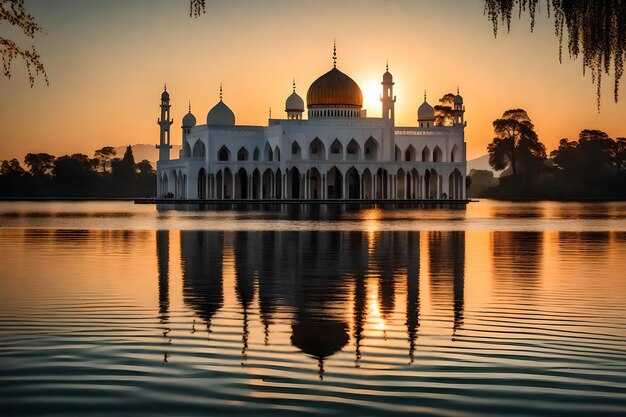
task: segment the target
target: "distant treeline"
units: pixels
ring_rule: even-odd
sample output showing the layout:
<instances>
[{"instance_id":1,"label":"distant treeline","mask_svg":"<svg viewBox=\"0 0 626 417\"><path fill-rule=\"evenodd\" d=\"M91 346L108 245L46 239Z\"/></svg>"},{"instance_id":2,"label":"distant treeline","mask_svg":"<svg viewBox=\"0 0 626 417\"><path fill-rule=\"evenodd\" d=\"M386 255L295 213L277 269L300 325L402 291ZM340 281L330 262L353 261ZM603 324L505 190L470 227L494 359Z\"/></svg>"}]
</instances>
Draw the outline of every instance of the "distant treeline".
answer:
<instances>
[{"instance_id":1,"label":"distant treeline","mask_svg":"<svg viewBox=\"0 0 626 417\"><path fill-rule=\"evenodd\" d=\"M577 140L561 139L558 148L548 154L545 147L540 141L526 112L521 109L507 110L501 118L493 122L495 135L493 141L488 145L489 163L494 170L503 171L499 179L494 177L492 171L482 170L471 170L469 178L468 196L507 199L626 199L626 138L610 138L605 132L597 130L582 130Z\"/></svg>"},{"instance_id":2,"label":"distant treeline","mask_svg":"<svg viewBox=\"0 0 626 417\"><path fill-rule=\"evenodd\" d=\"M156 196L156 173L148 159L135 164L131 146L128 146L122 158L117 158L115 148L108 146L95 151L93 159L84 154L65 155L58 157L45 153L28 153L24 159L24 169L17 159L1 161L0 170L0 197L23 197L28 198L41 197L114 198L130 198Z\"/></svg>"}]
</instances>

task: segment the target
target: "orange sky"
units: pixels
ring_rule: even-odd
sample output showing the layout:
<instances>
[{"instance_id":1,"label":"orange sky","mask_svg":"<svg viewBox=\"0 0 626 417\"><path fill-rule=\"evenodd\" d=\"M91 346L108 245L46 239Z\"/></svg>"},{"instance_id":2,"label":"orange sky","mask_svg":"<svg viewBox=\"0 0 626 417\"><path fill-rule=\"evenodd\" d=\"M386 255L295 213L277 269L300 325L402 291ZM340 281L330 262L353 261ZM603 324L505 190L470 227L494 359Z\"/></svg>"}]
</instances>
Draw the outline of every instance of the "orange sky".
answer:
<instances>
[{"instance_id":1,"label":"orange sky","mask_svg":"<svg viewBox=\"0 0 626 417\"><path fill-rule=\"evenodd\" d=\"M101 146L158 142L159 95L166 80L172 98L174 125L173 143L180 144L180 123L189 99L200 124L217 100L220 81L224 86L224 100L236 114L238 124L266 124L270 105L276 118L284 114L284 101L291 91L291 81L295 75L298 93L304 97L309 84L332 66L332 40L337 38L338 68L354 78L363 90L368 116L380 116L380 103L376 101L387 57L396 85L396 125L416 126L416 111L427 88L430 103L460 85L466 106L468 158L482 156L493 135L491 122L509 108L526 108L549 151L564 137L575 138L583 128L601 129L613 136L626 136L626 90L619 104L612 103L612 79L605 77L601 114L597 114L595 88L588 75L583 77L581 60L558 62L558 45L553 33L553 22L542 12L534 34L529 32L528 20L514 21L512 32L494 39L490 23L483 14L483 1L392 0L328 1L210 1L206 15L196 19L189 18L187 0L167 1L28 0L26 4L44 28L35 41L49 74L49 88L40 79L34 88L29 88L22 62L14 62L12 79L0 78L0 159L23 157L26 152L47 152L57 155L76 152L91 153ZM30 42L2 25L0 31L27 46Z\"/></svg>"}]
</instances>

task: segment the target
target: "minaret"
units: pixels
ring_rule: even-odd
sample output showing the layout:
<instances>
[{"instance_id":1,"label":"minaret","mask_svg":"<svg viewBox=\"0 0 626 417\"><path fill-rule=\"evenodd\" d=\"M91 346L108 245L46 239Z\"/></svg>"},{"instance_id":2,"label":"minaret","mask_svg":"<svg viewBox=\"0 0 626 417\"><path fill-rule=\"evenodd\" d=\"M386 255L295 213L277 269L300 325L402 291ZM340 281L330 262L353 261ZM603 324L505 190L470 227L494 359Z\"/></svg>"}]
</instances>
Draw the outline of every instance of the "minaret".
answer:
<instances>
[{"instance_id":1,"label":"minaret","mask_svg":"<svg viewBox=\"0 0 626 417\"><path fill-rule=\"evenodd\" d=\"M170 159L170 150L172 147L170 143L170 127L173 122L170 118L170 114L169 93L165 84L164 90L161 96L161 103L160 107L161 111L161 117L157 121L157 123L160 127L160 139L159 143L156 147L159 151L159 161L166 161Z\"/></svg>"},{"instance_id":2,"label":"minaret","mask_svg":"<svg viewBox=\"0 0 626 417\"><path fill-rule=\"evenodd\" d=\"M394 84L392 75L388 72L388 63L387 61L386 71L383 75L382 88L382 95L380 99L382 103L382 119L389 119L393 121L395 118L395 104L396 98L393 94L393 86Z\"/></svg>"},{"instance_id":3,"label":"minaret","mask_svg":"<svg viewBox=\"0 0 626 417\"><path fill-rule=\"evenodd\" d=\"M464 116L465 108L463 103L463 99L460 94L459 87L457 87L457 94L454 99L454 125L465 125Z\"/></svg>"}]
</instances>

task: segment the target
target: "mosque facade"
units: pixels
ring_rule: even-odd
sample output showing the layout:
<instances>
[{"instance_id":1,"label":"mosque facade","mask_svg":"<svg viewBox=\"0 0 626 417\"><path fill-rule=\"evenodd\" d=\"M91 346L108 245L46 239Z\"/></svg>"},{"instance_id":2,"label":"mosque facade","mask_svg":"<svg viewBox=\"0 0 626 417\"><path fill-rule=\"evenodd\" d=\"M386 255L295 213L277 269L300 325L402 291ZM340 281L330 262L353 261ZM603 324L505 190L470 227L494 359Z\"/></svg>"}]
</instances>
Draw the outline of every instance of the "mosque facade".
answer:
<instances>
[{"instance_id":1,"label":"mosque facade","mask_svg":"<svg viewBox=\"0 0 626 417\"><path fill-rule=\"evenodd\" d=\"M219 102L207 113L206 124L199 125L190 108L182 121L182 147L177 159L171 159L170 129L173 122L170 116L170 97L166 88L161 95L161 116L157 122L160 128L159 157L157 164L157 193L159 198L186 200L329 200L337 199L370 200L464 200L466 196L466 144L464 138L465 120L463 99L457 90L451 114L445 123L436 123L435 109L425 99L417 111L417 124L413 126L395 126L394 82L388 69L382 76L382 117L368 117L363 105L362 91L355 81L338 69L335 57L333 68L310 84L305 101L297 94L294 81L293 91L285 103L286 118L269 118L267 126L236 125L235 113L223 102L221 86Z\"/></svg>"}]
</instances>

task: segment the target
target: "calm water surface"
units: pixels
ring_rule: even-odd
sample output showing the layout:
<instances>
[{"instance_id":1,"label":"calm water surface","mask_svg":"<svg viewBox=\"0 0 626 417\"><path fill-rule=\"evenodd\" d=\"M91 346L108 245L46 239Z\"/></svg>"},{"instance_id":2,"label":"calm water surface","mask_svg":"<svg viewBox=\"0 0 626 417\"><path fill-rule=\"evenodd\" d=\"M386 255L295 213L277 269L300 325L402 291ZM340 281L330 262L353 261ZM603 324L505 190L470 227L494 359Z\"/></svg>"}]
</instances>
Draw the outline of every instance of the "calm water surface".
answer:
<instances>
[{"instance_id":1,"label":"calm water surface","mask_svg":"<svg viewBox=\"0 0 626 417\"><path fill-rule=\"evenodd\" d=\"M0 203L0 415L105 416L211 415L452 416L626 416L626 203L510 203L483 201L464 210L323 208L315 207L205 211L156 211L154 206L137 206L130 203Z\"/></svg>"}]
</instances>

